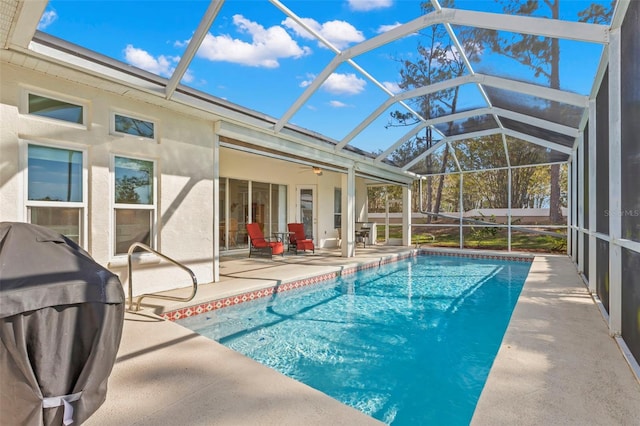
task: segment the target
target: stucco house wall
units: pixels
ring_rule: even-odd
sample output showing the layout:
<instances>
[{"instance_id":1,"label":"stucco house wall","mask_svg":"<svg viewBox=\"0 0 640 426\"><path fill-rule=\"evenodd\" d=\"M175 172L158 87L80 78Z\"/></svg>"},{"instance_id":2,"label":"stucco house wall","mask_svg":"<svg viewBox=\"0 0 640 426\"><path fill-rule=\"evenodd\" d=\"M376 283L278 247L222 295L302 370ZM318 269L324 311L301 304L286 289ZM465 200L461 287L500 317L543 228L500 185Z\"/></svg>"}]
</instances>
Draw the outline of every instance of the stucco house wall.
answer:
<instances>
[{"instance_id":1,"label":"stucco house wall","mask_svg":"<svg viewBox=\"0 0 640 426\"><path fill-rule=\"evenodd\" d=\"M157 204L156 249L192 269L200 283L212 282L215 276L214 217L214 185L216 160L222 177L288 185L287 222L297 221L297 191L300 186L313 187L316 193L316 228L314 238L317 248L337 246L337 232L334 226L334 189L342 186L341 173L324 169L321 176L314 175L309 166L221 147L216 159L216 117L156 100L148 102L143 93L133 93L127 88L103 87L101 80L72 71L63 76L2 63L0 67L1 80L0 101L0 221L27 221L26 196L26 147L28 143L79 150L86 153L85 169L86 205L83 246L96 261L118 274L128 293L127 256L113 256L113 186L112 163L115 155L155 161ZM151 255L134 255L134 295L190 286L190 277L181 270ZM87 112L85 126L26 114L26 101L28 92L83 105ZM150 120L156 124L157 141L113 133L110 124L114 112ZM366 180L356 177L356 221L366 220Z\"/></svg>"},{"instance_id":2,"label":"stucco house wall","mask_svg":"<svg viewBox=\"0 0 640 426\"><path fill-rule=\"evenodd\" d=\"M113 256L113 188L111 166L113 154L156 161L157 211L156 247L161 252L185 264L193 270L201 283L213 280L213 195L214 129L211 121L201 119L61 78L57 78L30 70L2 64L2 87L0 91L2 126L0 137L0 197L0 220L5 221L26 221L24 169L26 165L24 146L29 142L86 151L87 192L86 237L84 246L96 261L117 273L127 286L126 256ZM88 108L87 125L81 126L26 114L24 101L29 90L39 94L78 102ZM161 290L190 284L190 278L184 272L157 262L149 256L142 256L142 263L134 267L134 294ZM113 111L146 117L156 122L158 139L154 141L110 133L111 115Z\"/></svg>"}]
</instances>

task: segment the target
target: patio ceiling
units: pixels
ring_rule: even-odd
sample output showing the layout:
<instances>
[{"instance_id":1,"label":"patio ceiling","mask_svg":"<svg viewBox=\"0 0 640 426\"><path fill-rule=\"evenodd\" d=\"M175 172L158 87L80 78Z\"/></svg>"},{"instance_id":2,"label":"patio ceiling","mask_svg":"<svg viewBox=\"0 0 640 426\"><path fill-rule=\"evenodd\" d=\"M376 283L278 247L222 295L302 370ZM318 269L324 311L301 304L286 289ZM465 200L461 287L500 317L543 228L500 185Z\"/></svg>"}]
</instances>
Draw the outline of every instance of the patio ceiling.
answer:
<instances>
[{"instance_id":1,"label":"patio ceiling","mask_svg":"<svg viewBox=\"0 0 640 426\"><path fill-rule=\"evenodd\" d=\"M526 165L510 157L510 147L526 145L540 151L539 164L566 162L588 116L588 107L605 69L611 23L621 22L628 0L614 6L610 1L557 0L559 17L553 20L545 5L528 15L506 12L499 2L487 1L430 2L424 10L418 2L348 0L327 2L266 0L247 2L228 0L198 1L88 2L30 0L25 2L3 1L1 39L4 49L44 57L189 107L245 121L274 135L318 146L327 160L333 153L366 157L368 168L393 169L412 177L440 171L426 168L426 157L440 158L445 147L450 151L451 172L474 170L474 163L457 157L471 149L496 148L504 157L496 162L506 167ZM556 65L547 57L540 59L533 50L516 61L517 51L492 51L486 37L517 42L524 34L557 39ZM442 52L440 67L456 68L454 72L429 73L418 52L420 47ZM596 24L580 22L580 13L592 4L613 10L613 18L601 15ZM403 79L407 64L425 66L418 79ZM44 19L55 15L58 23L45 28ZM147 56L147 62L136 61L134 53ZM403 123L392 117L399 112L407 118ZM142 3L146 11L142 17L136 12ZM73 7L73 21L67 12Z\"/></svg>"}]
</instances>

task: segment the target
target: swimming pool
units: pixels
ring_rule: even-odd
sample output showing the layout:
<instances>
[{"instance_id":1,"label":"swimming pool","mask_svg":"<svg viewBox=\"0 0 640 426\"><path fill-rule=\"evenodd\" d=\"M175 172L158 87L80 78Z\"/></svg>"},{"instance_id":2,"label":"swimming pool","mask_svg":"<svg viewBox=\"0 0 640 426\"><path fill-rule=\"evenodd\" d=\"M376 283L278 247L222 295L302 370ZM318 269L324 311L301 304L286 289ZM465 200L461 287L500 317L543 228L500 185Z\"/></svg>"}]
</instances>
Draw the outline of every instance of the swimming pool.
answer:
<instances>
[{"instance_id":1,"label":"swimming pool","mask_svg":"<svg viewBox=\"0 0 640 426\"><path fill-rule=\"evenodd\" d=\"M302 289L274 294L268 297L184 319L177 322L360 410L375 418L394 425L443 424L468 424L530 267L530 262L433 256L419 256Z\"/></svg>"}]
</instances>

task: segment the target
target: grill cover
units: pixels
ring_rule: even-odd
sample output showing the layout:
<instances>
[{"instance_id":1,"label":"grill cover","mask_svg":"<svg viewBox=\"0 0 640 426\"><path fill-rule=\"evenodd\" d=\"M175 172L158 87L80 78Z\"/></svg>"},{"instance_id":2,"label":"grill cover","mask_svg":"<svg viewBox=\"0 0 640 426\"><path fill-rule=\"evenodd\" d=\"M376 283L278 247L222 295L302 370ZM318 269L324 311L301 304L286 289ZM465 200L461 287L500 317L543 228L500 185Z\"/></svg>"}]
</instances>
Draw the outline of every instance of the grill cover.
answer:
<instances>
[{"instance_id":1,"label":"grill cover","mask_svg":"<svg viewBox=\"0 0 640 426\"><path fill-rule=\"evenodd\" d=\"M122 333L125 306L123 289L118 277L94 261L89 254L71 240L45 227L18 222L0 222L0 415L2 424L21 425L43 425L80 424L89 418L102 404L106 398L108 378L112 370Z\"/></svg>"}]
</instances>

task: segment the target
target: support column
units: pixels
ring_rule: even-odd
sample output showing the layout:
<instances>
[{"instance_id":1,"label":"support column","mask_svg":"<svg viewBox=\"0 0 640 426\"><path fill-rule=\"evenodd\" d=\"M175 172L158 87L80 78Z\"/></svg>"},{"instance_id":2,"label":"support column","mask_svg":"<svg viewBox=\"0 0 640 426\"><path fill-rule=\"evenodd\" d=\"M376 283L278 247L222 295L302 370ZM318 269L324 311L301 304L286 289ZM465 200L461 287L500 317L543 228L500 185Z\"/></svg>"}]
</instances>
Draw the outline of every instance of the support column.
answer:
<instances>
[{"instance_id":1,"label":"support column","mask_svg":"<svg viewBox=\"0 0 640 426\"><path fill-rule=\"evenodd\" d=\"M622 249L620 242L622 235L622 208L621 199L622 195L621 188L622 183L621 172L621 139L622 135L621 126L621 30L619 28L610 32L609 57L609 188L609 233L610 237L609 252L609 331L612 336L617 336L621 335L622 309Z\"/></svg>"},{"instance_id":2,"label":"support column","mask_svg":"<svg viewBox=\"0 0 640 426\"><path fill-rule=\"evenodd\" d=\"M403 218L402 223L403 227L402 238L402 246L410 246L412 238L412 207L411 203L412 197L412 189L410 185L408 185L402 188L402 194Z\"/></svg>"},{"instance_id":3,"label":"support column","mask_svg":"<svg viewBox=\"0 0 640 426\"><path fill-rule=\"evenodd\" d=\"M577 263L579 272L584 272L584 249L584 228L588 225L584 223L584 215L585 199L584 201L585 184L588 180L585 176L585 171L584 162L585 152L584 137L579 142L579 151L577 167L578 180L577 181L577 216L577 225L578 231L577 236L578 256ZM596 123L590 120L595 120L595 114L594 105L589 104L589 118L588 135L591 146L592 135L591 127Z\"/></svg>"},{"instance_id":4,"label":"support column","mask_svg":"<svg viewBox=\"0 0 640 426\"><path fill-rule=\"evenodd\" d=\"M572 257L575 262L575 256L573 256L572 243L573 245L573 231L572 227L573 211L573 177L573 160L575 157L575 149L570 156L570 160L567 165L568 187L567 191L568 195L567 200L567 255Z\"/></svg>"},{"instance_id":5,"label":"support column","mask_svg":"<svg viewBox=\"0 0 640 426\"><path fill-rule=\"evenodd\" d=\"M574 150L572 156L571 169L571 173L573 184L569 193L572 206L571 211L572 241L571 256L574 263L578 264L578 250L576 250L578 243L578 238L581 234L577 226L578 222L577 212L578 208L577 199L578 201L578 193L580 190L580 185L578 181L578 154L582 151L583 147L578 150ZM582 147L584 143L584 135L582 131L579 138L578 147Z\"/></svg>"},{"instance_id":6,"label":"support column","mask_svg":"<svg viewBox=\"0 0 640 426\"><path fill-rule=\"evenodd\" d=\"M389 245L390 237L389 226L390 228L389 206L389 199L388 186L385 186L385 245Z\"/></svg>"},{"instance_id":7,"label":"support column","mask_svg":"<svg viewBox=\"0 0 640 426\"><path fill-rule=\"evenodd\" d=\"M459 248L462 249L464 248L464 228L463 224L464 214L464 190L463 192L464 186L464 175L461 171L460 176L460 180L459 203Z\"/></svg>"},{"instance_id":8,"label":"support column","mask_svg":"<svg viewBox=\"0 0 640 426\"><path fill-rule=\"evenodd\" d=\"M512 251L511 245L512 243L512 228L511 230L512 217L512 170L510 166L508 169L508 194L507 192L508 198L507 218L508 224L507 229L508 233L507 237L508 241L508 252Z\"/></svg>"},{"instance_id":9,"label":"support column","mask_svg":"<svg viewBox=\"0 0 640 426\"><path fill-rule=\"evenodd\" d=\"M213 192L212 196L213 200L213 278L214 283L220 281L220 231L220 201L219 197L220 179L220 149L219 151L220 142L218 134L218 122L214 127L213 154Z\"/></svg>"},{"instance_id":10,"label":"support column","mask_svg":"<svg viewBox=\"0 0 640 426\"><path fill-rule=\"evenodd\" d=\"M348 168L347 173L342 175L342 196L343 214L341 226L342 242L341 248L342 252L342 257L354 257L355 253L355 171L353 166Z\"/></svg>"},{"instance_id":11,"label":"support column","mask_svg":"<svg viewBox=\"0 0 640 426\"><path fill-rule=\"evenodd\" d=\"M595 294L597 291L597 255L596 242L597 220L597 212L596 199L597 195L596 180L596 170L597 163L596 152L597 138L596 131L598 124L596 118L596 103L594 99L589 102L589 120L590 124L589 131L589 147L588 156L589 160L588 169L585 169L585 179L588 179L589 183L588 204L589 202L589 223L584 226L588 228L589 242L589 263L588 267L589 283L589 288L590 292Z\"/></svg>"},{"instance_id":12,"label":"support column","mask_svg":"<svg viewBox=\"0 0 640 426\"><path fill-rule=\"evenodd\" d=\"M569 157L569 163L567 163L567 177L568 175L567 184L567 255L571 257L571 241L573 240L571 236L571 219L573 204L571 201L571 192L572 188L571 181L573 174L571 166L575 152L574 150Z\"/></svg>"}]
</instances>

